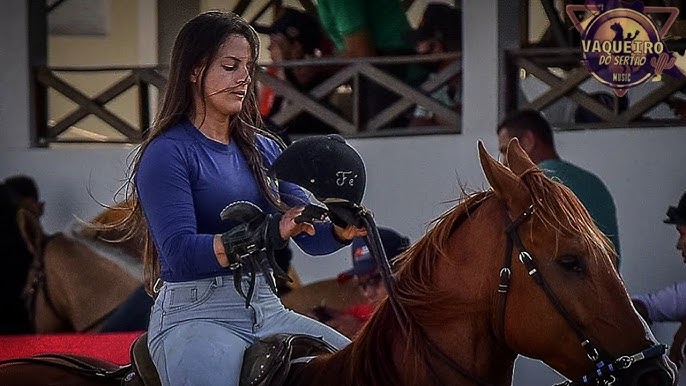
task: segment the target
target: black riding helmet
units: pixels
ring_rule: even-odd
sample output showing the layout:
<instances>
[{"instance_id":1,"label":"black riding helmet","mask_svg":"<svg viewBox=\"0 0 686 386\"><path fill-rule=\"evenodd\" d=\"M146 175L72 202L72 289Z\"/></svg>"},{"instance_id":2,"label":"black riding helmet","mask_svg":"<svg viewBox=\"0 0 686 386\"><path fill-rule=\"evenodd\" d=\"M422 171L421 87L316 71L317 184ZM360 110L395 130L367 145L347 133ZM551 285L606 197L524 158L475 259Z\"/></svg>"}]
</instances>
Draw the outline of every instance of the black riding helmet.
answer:
<instances>
[{"instance_id":1,"label":"black riding helmet","mask_svg":"<svg viewBox=\"0 0 686 386\"><path fill-rule=\"evenodd\" d=\"M295 142L286 149L274 162L268 172L269 176L296 184L312 193L315 198L327 206L329 213L329 218L337 225L344 227L351 224L361 226L360 209L366 185L366 174L364 162L356 150L346 143L345 139L339 135L333 135L308 137Z\"/></svg>"},{"instance_id":2,"label":"black riding helmet","mask_svg":"<svg viewBox=\"0 0 686 386\"><path fill-rule=\"evenodd\" d=\"M356 150L347 143L342 136L334 135L308 137L295 142L287 148L283 152L273 163L268 172L269 176L296 184L310 191L317 200L325 203L330 202L345 201L357 204L361 204L366 184L366 174L364 162Z\"/></svg>"}]
</instances>

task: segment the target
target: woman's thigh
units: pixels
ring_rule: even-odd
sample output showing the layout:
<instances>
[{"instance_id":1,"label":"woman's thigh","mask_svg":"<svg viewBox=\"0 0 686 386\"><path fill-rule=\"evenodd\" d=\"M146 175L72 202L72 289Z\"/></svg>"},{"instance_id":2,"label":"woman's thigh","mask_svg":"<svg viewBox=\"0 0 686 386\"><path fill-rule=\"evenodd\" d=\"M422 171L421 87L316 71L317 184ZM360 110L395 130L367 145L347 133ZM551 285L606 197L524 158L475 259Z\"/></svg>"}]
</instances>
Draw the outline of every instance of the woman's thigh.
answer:
<instances>
[{"instance_id":1,"label":"woman's thigh","mask_svg":"<svg viewBox=\"0 0 686 386\"><path fill-rule=\"evenodd\" d=\"M218 278L214 278L181 283L165 283L152 308L148 333L148 344L151 356L164 385L238 385L243 354L247 346L254 341L252 334L254 311L250 308L246 309L244 300L237 295L231 281Z\"/></svg>"},{"instance_id":2,"label":"woman's thigh","mask_svg":"<svg viewBox=\"0 0 686 386\"><path fill-rule=\"evenodd\" d=\"M249 344L245 337L240 336L224 326L210 321L204 322L193 321L179 324L173 328L166 331L162 339L156 340L155 344L151 344L151 356L156 366L163 385L168 386L175 385L238 386L242 363L243 353Z\"/></svg>"},{"instance_id":3,"label":"woman's thigh","mask_svg":"<svg viewBox=\"0 0 686 386\"><path fill-rule=\"evenodd\" d=\"M279 333L283 333L304 334L312 336L319 337L339 350L350 343L349 339L329 326L297 313L293 311L282 308L270 314L269 321L259 333L260 338Z\"/></svg>"}]
</instances>

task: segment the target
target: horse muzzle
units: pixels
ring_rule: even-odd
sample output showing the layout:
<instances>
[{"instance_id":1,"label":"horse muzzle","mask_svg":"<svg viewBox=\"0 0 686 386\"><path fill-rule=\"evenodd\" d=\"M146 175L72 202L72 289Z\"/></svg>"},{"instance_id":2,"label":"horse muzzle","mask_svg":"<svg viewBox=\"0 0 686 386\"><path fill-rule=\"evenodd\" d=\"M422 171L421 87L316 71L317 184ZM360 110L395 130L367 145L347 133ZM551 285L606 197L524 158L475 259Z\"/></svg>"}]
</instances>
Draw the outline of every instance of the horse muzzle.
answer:
<instances>
[{"instance_id":1,"label":"horse muzzle","mask_svg":"<svg viewBox=\"0 0 686 386\"><path fill-rule=\"evenodd\" d=\"M646 361L626 370L624 374L618 374L616 385L645 386L676 386L678 383L678 373L676 367L665 355Z\"/></svg>"},{"instance_id":2,"label":"horse muzzle","mask_svg":"<svg viewBox=\"0 0 686 386\"><path fill-rule=\"evenodd\" d=\"M665 356L666 346L660 344L656 344L646 349L632 355L623 356L611 361L594 358L596 370L575 381L567 381L557 385L572 386L592 385L603 386L677 386L677 367Z\"/></svg>"}]
</instances>

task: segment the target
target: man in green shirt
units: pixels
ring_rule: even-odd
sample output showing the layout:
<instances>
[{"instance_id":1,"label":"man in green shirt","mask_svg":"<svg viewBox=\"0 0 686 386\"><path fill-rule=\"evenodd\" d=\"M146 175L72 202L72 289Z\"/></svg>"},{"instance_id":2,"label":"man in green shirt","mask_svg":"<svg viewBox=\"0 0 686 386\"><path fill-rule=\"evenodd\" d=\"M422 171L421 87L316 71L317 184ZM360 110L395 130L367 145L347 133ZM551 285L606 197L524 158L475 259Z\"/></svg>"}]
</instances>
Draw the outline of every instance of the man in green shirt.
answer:
<instances>
[{"instance_id":1,"label":"man in green shirt","mask_svg":"<svg viewBox=\"0 0 686 386\"><path fill-rule=\"evenodd\" d=\"M539 112L531 110L522 110L505 119L497 128L500 152L504 154L510 139L516 137L533 162L537 164L548 177L558 180L571 189L584 205L599 228L610 239L619 257L620 250L616 209L613 198L604 183L594 174L560 158L555 148L552 130L549 124ZM619 268L619 259L616 264Z\"/></svg>"},{"instance_id":2,"label":"man in green shirt","mask_svg":"<svg viewBox=\"0 0 686 386\"><path fill-rule=\"evenodd\" d=\"M346 57L364 57L410 55L415 53L407 37L412 30L401 2L397 0L318 0L317 9L322 26L336 46L338 55ZM397 99L397 95L374 82L363 78L360 87L361 102L360 109L361 122L365 122ZM416 85L426 77L426 71L422 71L415 65L395 65L380 67L385 71L411 85ZM396 126L406 125L407 118L392 123Z\"/></svg>"},{"instance_id":3,"label":"man in green shirt","mask_svg":"<svg viewBox=\"0 0 686 386\"><path fill-rule=\"evenodd\" d=\"M317 4L318 13L323 27L334 43L338 51L347 57L355 57L393 55L412 52L412 47L404 38L411 29L401 2L397 0L319 0Z\"/></svg>"}]
</instances>

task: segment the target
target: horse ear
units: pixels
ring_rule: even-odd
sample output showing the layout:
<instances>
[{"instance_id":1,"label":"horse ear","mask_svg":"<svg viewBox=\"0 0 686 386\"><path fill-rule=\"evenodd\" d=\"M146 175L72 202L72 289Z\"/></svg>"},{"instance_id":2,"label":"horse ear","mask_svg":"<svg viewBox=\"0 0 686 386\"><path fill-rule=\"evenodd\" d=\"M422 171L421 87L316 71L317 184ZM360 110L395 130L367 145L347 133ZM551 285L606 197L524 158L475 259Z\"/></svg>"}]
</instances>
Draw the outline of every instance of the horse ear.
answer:
<instances>
[{"instance_id":1,"label":"horse ear","mask_svg":"<svg viewBox=\"0 0 686 386\"><path fill-rule=\"evenodd\" d=\"M34 256L39 256L42 252L41 248L42 248L45 235L39 221L38 217L27 209L22 208L17 211L17 223L20 233L27 248Z\"/></svg>"},{"instance_id":2,"label":"horse ear","mask_svg":"<svg viewBox=\"0 0 686 386\"><path fill-rule=\"evenodd\" d=\"M533 163L528 155L521 146L519 140L515 137L513 137L508 144L506 155L507 165L511 171L521 178L525 173L531 170L536 170L538 169L537 165Z\"/></svg>"},{"instance_id":3,"label":"horse ear","mask_svg":"<svg viewBox=\"0 0 686 386\"><path fill-rule=\"evenodd\" d=\"M522 211L530 204L531 200L529 190L519 177L499 162L489 155L481 141L478 141L478 147L480 162L486 178L497 196L506 202L508 209L515 211Z\"/></svg>"}]
</instances>

